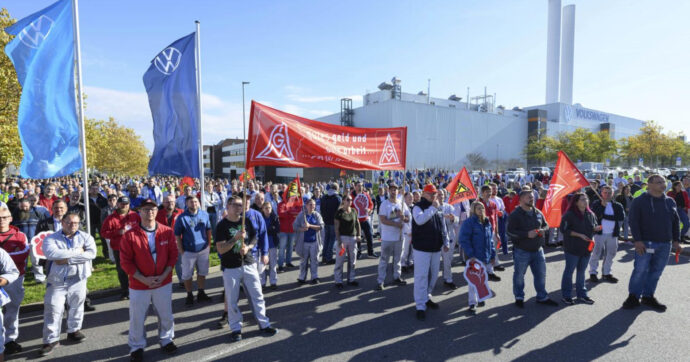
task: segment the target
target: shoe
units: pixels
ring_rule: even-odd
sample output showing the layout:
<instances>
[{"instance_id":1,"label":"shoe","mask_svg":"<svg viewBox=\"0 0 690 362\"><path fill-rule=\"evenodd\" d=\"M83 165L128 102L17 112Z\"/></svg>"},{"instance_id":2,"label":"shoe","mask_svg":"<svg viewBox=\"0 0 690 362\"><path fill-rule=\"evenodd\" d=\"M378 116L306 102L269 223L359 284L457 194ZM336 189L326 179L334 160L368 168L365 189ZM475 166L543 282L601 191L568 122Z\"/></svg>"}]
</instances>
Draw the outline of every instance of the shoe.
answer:
<instances>
[{"instance_id":1,"label":"shoe","mask_svg":"<svg viewBox=\"0 0 690 362\"><path fill-rule=\"evenodd\" d=\"M495 274L491 273L492 274L488 274L488 280L497 282L502 280L501 279L501 278Z\"/></svg>"},{"instance_id":2,"label":"shoe","mask_svg":"<svg viewBox=\"0 0 690 362\"><path fill-rule=\"evenodd\" d=\"M666 311L667 307L667 306L662 304L657 301L655 297L652 296L650 297L643 296L640 301L640 304L642 304L650 307L658 311L662 312Z\"/></svg>"},{"instance_id":3,"label":"shoe","mask_svg":"<svg viewBox=\"0 0 690 362\"><path fill-rule=\"evenodd\" d=\"M217 326L220 328L222 328L228 325L228 314L227 312L223 312L221 319L217 322Z\"/></svg>"},{"instance_id":4,"label":"shoe","mask_svg":"<svg viewBox=\"0 0 690 362\"><path fill-rule=\"evenodd\" d=\"M119 298L121 301L128 300L129 300L129 295L126 293L122 293ZM86 305L85 303L85 307L86 309Z\"/></svg>"},{"instance_id":5,"label":"shoe","mask_svg":"<svg viewBox=\"0 0 690 362\"><path fill-rule=\"evenodd\" d=\"M373 258L377 258L381 255L380 254L375 252L374 253L370 253L366 254L369 255L367 256Z\"/></svg>"},{"instance_id":6,"label":"shoe","mask_svg":"<svg viewBox=\"0 0 690 362\"><path fill-rule=\"evenodd\" d=\"M347 285L348 284L350 286L359 286L359 283L356 281L348 281Z\"/></svg>"},{"instance_id":7,"label":"shoe","mask_svg":"<svg viewBox=\"0 0 690 362\"><path fill-rule=\"evenodd\" d=\"M167 354L174 354L178 349L178 347L172 342L171 342L166 345L162 347L161 348L162 351Z\"/></svg>"},{"instance_id":8,"label":"shoe","mask_svg":"<svg viewBox=\"0 0 690 362\"><path fill-rule=\"evenodd\" d=\"M572 298L562 298L562 302L567 305L574 305L575 303Z\"/></svg>"},{"instance_id":9,"label":"shoe","mask_svg":"<svg viewBox=\"0 0 690 362\"><path fill-rule=\"evenodd\" d=\"M186 298L185 305L188 306L192 306L194 303L194 297L192 293L188 293Z\"/></svg>"},{"instance_id":10,"label":"shoe","mask_svg":"<svg viewBox=\"0 0 690 362\"><path fill-rule=\"evenodd\" d=\"M279 272L284 272L284 270L285 270L283 266L279 266L277 270Z\"/></svg>"},{"instance_id":11,"label":"shoe","mask_svg":"<svg viewBox=\"0 0 690 362\"><path fill-rule=\"evenodd\" d=\"M76 331L72 333L68 333L67 336L69 340L75 342L79 342L83 341L86 337L81 331Z\"/></svg>"},{"instance_id":12,"label":"shoe","mask_svg":"<svg viewBox=\"0 0 690 362\"><path fill-rule=\"evenodd\" d=\"M610 274L608 275L604 275L602 276L602 280L605 281L612 283L617 283L618 281L619 280Z\"/></svg>"},{"instance_id":13,"label":"shoe","mask_svg":"<svg viewBox=\"0 0 690 362\"><path fill-rule=\"evenodd\" d=\"M58 347L60 346L59 341L58 341L47 344L44 344L40 350L40 355L42 356L46 356L50 354Z\"/></svg>"},{"instance_id":14,"label":"shoe","mask_svg":"<svg viewBox=\"0 0 690 362\"><path fill-rule=\"evenodd\" d=\"M369 256L366 254L358 254L357 259L359 260L368 259Z\"/></svg>"},{"instance_id":15,"label":"shoe","mask_svg":"<svg viewBox=\"0 0 690 362\"><path fill-rule=\"evenodd\" d=\"M93 306L91 304L90 300L87 298L84 303L84 311L91 312L96 310L97 309ZM128 300L128 297L127 298Z\"/></svg>"},{"instance_id":16,"label":"shoe","mask_svg":"<svg viewBox=\"0 0 690 362\"><path fill-rule=\"evenodd\" d=\"M318 278L314 278L316 279L312 279L310 283L313 285L319 284L320 282Z\"/></svg>"},{"instance_id":17,"label":"shoe","mask_svg":"<svg viewBox=\"0 0 690 362\"><path fill-rule=\"evenodd\" d=\"M180 282L181 283L178 283L177 287L180 289L185 289L184 283Z\"/></svg>"},{"instance_id":18,"label":"shoe","mask_svg":"<svg viewBox=\"0 0 690 362\"><path fill-rule=\"evenodd\" d=\"M378 283L375 289L376 290L380 291L384 290L384 284L382 283Z\"/></svg>"},{"instance_id":19,"label":"shoe","mask_svg":"<svg viewBox=\"0 0 690 362\"><path fill-rule=\"evenodd\" d=\"M406 266L402 266L401 268L401 272L403 273L407 273L409 270L410 269Z\"/></svg>"},{"instance_id":20,"label":"shoe","mask_svg":"<svg viewBox=\"0 0 690 362\"><path fill-rule=\"evenodd\" d=\"M342 283L336 283L335 286L337 289L342 290L344 287Z\"/></svg>"},{"instance_id":21,"label":"shoe","mask_svg":"<svg viewBox=\"0 0 690 362\"><path fill-rule=\"evenodd\" d=\"M426 316L426 314L424 310L417 310L416 313L416 318L421 321L424 321Z\"/></svg>"},{"instance_id":22,"label":"shoe","mask_svg":"<svg viewBox=\"0 0 690 362\"><path fill-rule=\"evenodd\" d=\"M641 304L639 299L635 295L629 294L628 298L625 300L622 306L623 309L632 309L640 306Z\"/></svg>"},{"instance_id":23,"label":"shoe","mask_svg":"<svg viewBox=\"0 0 690 362\"><path fill-rule=\"evenodd\" d=\"M270 287L270 289L275 291L275 290L279 289L278 288L277 284L272 284Z\"/></svg>"},{"instance_id":24,"label":"shoe","mask_svg":"<svg viewBox=\"0 0 690 362\"><path fill-rule=\"evenodd\" d=\"M479 302L477 306L479 307L483 307L485 306L485 302L483 301L481 302Z\"/></svg>"},{"instance_id":25,"label":"shoe","mask_svg":"<svg viewBox=\"0 0 690 362\"><path fill-rule=\"evenodd\" d=\"M301 279L297 279L297 283L300 285L302 285L306 283L306 281Z\"/></svg>"},{"instance_id":26,"label":"shoe","mask_svg":"<svg viewBox=\"0 0 690 362\"><path fill-rule=\"evenodd\" d=\"M436 303L429 299L426 303L426 306L431 309L439 309L439 304Z\"/></svg>"},{"instance_id":27,"label":"shoe","mask_svg":"<svg viewBox=\"0 0 690 362\"><path fill-rule=\"evenodd\" d=\"M237 331L233 331L230 335L230 338L231 342L238 342L242 340L242 336L241 332Z\"/></svg>"},{"instance_id":28,"label":"shoe","mask_svg":"<svg viewBox=\"0 0 690 362\"><path fill-rule=\"evenodd\" d=\"M206 294L204 290L199 290L197 294L197 302L206 302L211 301L211 298Z\"/></svg>"},{"instance_id":29,"label":"shoe","mask_svg":"<svg viewBox=\"0 0 690 362\"><path fill-rule=\"evenodd\" d=\"M458 264L461 266L466 266L466 261L462 261Z\"/></svg>"},{"instance_id":30,"label":"shoe","mask_svg":"<svg viewBox=\"0 0 690 362\"><path fill-rule=\"evenodd\" d=\"M499 266L494 266L494 270L497 271L505 271L505 267L498 265Z\"/></svg>"},{"instance_id":31,"label":"shoe","mask_svg":"<svg viewBox=\"0 0 690 362\"><path fill-rule=\"evenodd\" d=\"M590 282L594 283L598 283L599 281L599 280L596 274L590 274Z\"/></svg>"},{"instance_id":32,"label":"shoe","mask_svg":"<svg viewBox=\"0 0 690 362\"><path fill-rule=\"evenodd\" d=\"M15 341L10 341L4 345L5 350L4 354L9 355L20 352L22 351L22 347Z\"/></svg>"},{"instance_id":33,"label":"shoe","mask_svg":"<svg viewBox=\"0 0 690 362\"><path fill-rule=\"evenodd\" d=\"M363 258L363 255L362 254L358 252L356 258L359 260Z\"/></svg>"},{"instance_id":34,"label":"shoe","mask_svg":"<svg viewBox=\"0 0 690 362\"><path fill-rule=\"evenodd\" d=\"M393 281L393 283L399 286L403 286L408 284L407 283L406 281L401 279L402 278L398 278Z\"/></svg>"},{"instance_id":35,"label":"shoe","mask_svg":"<svg viewBox=\"0 0 690 362\"><path fill-rule=\"evenodd\" d=\"M581 298L577 298L577 302L579 303L591 305L594 304L594 300L588 297L585 297Z\"/></svg>"},{"instance_id":36,"label":"shoe","mask_svg":"<svg viewBox=\"0 0 690 362\"><path fill-rule=\"evenodd\" d=\"M134 361L138 362L143 361L143 358L144 350L140 348L136 350L130 354L130 361Z\"/></svg>"},{"instance_id":37,"label":"shoe","mask_svg":"<svg viewBox=\"0 0 690 362\"><path fill-rule=\"evenodd\" d=\"M539 304L551 306L558 306L558 303L548 298L547 299L540 301L538 299L537 303Z\"/></svg>"},{"instance_id":38,"label":"shoe","mask_svg":"<svg viewBox=\"0 0 690 362\"><path fill-rule=\"evenodd\" d=\"M514 305L520 308L524 308L524 301L522 300L515 300L515 301Z\"/></svg>"},{"instance_id":39,"label":"shoe","mask_svg":"<svg viewBox=\"0 0 690 362\"><path fill-rule=\"evenodd\" d=\"M291 263L288 263L287 262L286 267L292 268L296 268L294 267L296 266Z\"/></svg>"},{"instance_id":40,"label":"shoe","mask_svg":"<svg viewBox=\"0 0 690 362\"><path fill-rule=\"evenodd\" d=\"M475 315L476 313L476 307L473 303L473 305L470 305L468 309L468 314Z\"/></svg>"},{"instance_id":41,"label":"shoe","mask_svg":"<svg viewBox=\"0 0 690 362\"><path fill-rule=\"evenodd\" d=\"M453 290L457 289L457 286L452 282L448 282L444 281L444 286L445 286L450 289Z\"/></svg>"},{"instance_id":42,"label":"shoe","mask_svg":"<svg viewBox=\"0 0 690 362\"><path fill-rule=\"evenodd\" d=\"M262 328L261 327L260 332L267 336L273 336L278 333L278 330L269 326L270 327Z\"/></svg>"}]
</instances>

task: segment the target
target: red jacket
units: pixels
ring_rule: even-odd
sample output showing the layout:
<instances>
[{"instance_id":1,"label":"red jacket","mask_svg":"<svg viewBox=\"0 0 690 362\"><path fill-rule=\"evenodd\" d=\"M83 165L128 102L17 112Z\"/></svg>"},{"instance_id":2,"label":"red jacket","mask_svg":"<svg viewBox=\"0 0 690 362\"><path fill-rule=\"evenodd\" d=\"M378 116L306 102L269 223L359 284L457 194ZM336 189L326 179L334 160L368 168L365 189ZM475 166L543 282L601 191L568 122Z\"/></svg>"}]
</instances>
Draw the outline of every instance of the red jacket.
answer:
<instances>
[{"instance_id":1,"label":"red jacket","mask_svg":"<svg viewBox=\"0 0 690 362\"><path fill-rule=\"evenodd\" d=\"M173 211L172 216L172 220L170 224L168 224L167 214L167 210L163 208L164 209L159 209L156 216L156 221L159 223L174 229L175 222L178 216L183 213L183 209L175 208Z\"/></svg>"},{"instance_id":2,"label":"red jacket","mask_svg":"<svg viewBox=\"0 0 690 362\"><path fill-rule=\"evenodd\" d=\"M173 230L166 226L158 223L155 234L156 256L155 264L148 243L148 237L138 224L124 234L120 242L120 264L122 269L129 277L129 287L136 290L149 290L150 288L134 278L134 274L138 271L145 276L154 276L161 275L167 267L174 267L178 256L176 241ZM166 285L172 282L172 270L167 276L161 286Z\"/></svg>"},{"instance_id":3,"label":"red jacket","mask_svg":"<svg viewBox=\"0 0 690 362\"><path fill-rule=\"evenodd\" d=\"M681 190L682 196L685 202L685 209L686 209L690 208L690 200L687 192L683 190ZM675 200L676 196L676 193L673 191L669 191L667 194L667 195Z\"/></svg>"},{"instance_id":4,"label":"red jacket","mask_svg":"<svg viewBox=\"0 0 690 362\"><path fill-rule=\"evenodd\" d=\"M132 227L139 224L141 220L138 214L130 210L128 214L120 215L116 210L105 219L101 228L100 235L105 238L110 240L110 247L115 251L120 251L119 247L122 236L119 231L127 226Z\"/></svg>"},{"instance_id":5,"label":"red jacket","mask_svg":"<svg viewBox=\"0 0 690 362\"><path fill-rule=\"evenodd\" d=\"M53 203L59 199L58 197L54 195L49 199L45 197L43 193L42 192L39 196L39 205L46 207L52 214L52 207Z\"/></svg>"},{"instance_id":6,"label":"red jacket","mask_svg":"<svg viewBox=\"0 0 690 362\"><path fill-rule=\"evenodd\" d=\"M4 233L0 233L0 245L10 256L14 262L21 276L25 273L26 262L30 249L30 247L26 237L16 226L10 226L8 232Z\"/></svg>"},{"instance_id":7,"label":"red jacket","mask_svg":"<svg viewBox=\"0 0 690 362\"><path fill-rule=\"evenodd\" d=\"M514 195L516 196L512 198L508 195L503 197L503 201L505 206L506 211L508 214L512 213L515 208L519 205L519 195Z\"/></svg>"},{"instance_id":8,"label":"red jacket","mask_svg":"<svg viewBox=\"0 0 690 362\"><path fill-rule=\"evenodd\" d=\"M284 200L278 203L278 208L277 212L279 217L280 228L280 232L287 233L294 233L293 226L292 226L297 216L301 211L302 207L298 205L290 207L287 202Z\"/></svg>"}]
</instances>

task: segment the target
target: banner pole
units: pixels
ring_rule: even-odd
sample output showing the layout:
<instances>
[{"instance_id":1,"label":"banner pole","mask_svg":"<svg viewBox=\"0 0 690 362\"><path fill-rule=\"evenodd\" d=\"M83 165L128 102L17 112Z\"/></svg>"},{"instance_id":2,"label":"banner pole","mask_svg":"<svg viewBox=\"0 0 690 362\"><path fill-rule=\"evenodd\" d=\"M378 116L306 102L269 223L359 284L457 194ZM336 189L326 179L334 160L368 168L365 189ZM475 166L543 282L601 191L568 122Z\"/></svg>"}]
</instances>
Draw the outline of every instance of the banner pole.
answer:
<instances>
[{"instance_id":1,"label":"banner pole","mask_svg":"<svg viewBox=\"0 0 690 362\"><path fill-rule=\"evenodd\" d=\"M88 192L89 185L88 182L88 172L86 152L85 125L84 115L83 98L82 73L81 68L81 54L79 29L78 6L78 0L72 0L72 6L73 24L75 48L75 55L77 84L78 116L78 121L80 129L80 142L83 176L83 199L85 210L86 228L88 233L91 234L90 216Z\"/></svg>"},{"instance_id":2,"label":"banner pole","mask_svg":"<svg viewBox=\"0 0 690 362\"><path fill-rule=\"evenodd\" d=\"M198 154L200 173L200 193L201 209L205 211L206 209L204 193L205 191L205 179L203 157L203 146L201 114L202 114L201 95L201 72L200 49L200 21L196 20L195 22L196 26L195 52L196 58L196 77L197 99L197 121L198 133L199 155Z\"/></svg>"}]
</instances>

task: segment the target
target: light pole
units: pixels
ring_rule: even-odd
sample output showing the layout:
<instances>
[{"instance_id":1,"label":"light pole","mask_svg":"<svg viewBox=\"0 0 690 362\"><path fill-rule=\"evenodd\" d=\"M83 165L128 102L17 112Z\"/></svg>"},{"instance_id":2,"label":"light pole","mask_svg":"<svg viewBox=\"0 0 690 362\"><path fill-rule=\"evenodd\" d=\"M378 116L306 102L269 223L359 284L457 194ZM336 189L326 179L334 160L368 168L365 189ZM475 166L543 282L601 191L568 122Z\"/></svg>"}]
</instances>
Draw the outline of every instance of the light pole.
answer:
<instances>
[{"instance_id":1,"label":"light pole","mask_svg":"<svg viewBox=\"0 0 690 362\"><path fill-rule=\"evenodd\" d=\"M243 105L242 103L243 115L243 140L245 164L244 167L246 173L247 166L246 168L246 160L247 154L246 156L247 151L246 128L245 104L245 85L247 85L251 83L247 81L242 81L242 97Z\"/></svg>"}]
</instances>

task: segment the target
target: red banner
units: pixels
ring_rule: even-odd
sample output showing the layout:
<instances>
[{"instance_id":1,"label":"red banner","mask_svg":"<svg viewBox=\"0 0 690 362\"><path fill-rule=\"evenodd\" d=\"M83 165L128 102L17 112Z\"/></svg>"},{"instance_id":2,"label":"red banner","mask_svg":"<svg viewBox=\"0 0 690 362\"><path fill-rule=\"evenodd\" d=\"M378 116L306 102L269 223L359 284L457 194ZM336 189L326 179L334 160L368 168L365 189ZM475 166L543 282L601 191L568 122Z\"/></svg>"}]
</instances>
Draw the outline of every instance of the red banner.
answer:
<instances>
[{"instance_id":1,"label":"red banner","mask_svg":"<svg viewBox=\"0 0 690 362\"><path fill-rule=\"evenodd\" d=\"M477 195L468 173L465 167L455 176L451 182L446 188L449 193L449 199L448 203L452 205L461 202L465 200L476 199Z\"/></svg>"},{"instance_id":2,"label":"red banner","mask_svg":"<svg viewBox=\"0 0 690 362\"><path fill-rule=\"evenodd\" d=\"M544 215L549 226L554 228L559 227L563 211L562 208L562 199L571 193L579 190L590 185L586 179L563 151L559 151L558 158L554 172L544 204L543 211Z\"/></svg>"},{"instance_id":3,"label":"red banner","mask_svg":"<svg viewBox=\"0 0 690 362\"><path fill-rule=\"evenodd\" d=\"M365 170L404 170L406 163L406 127L392 128L354 128L314 121L283 112L252 101L247 151L247 167L266 165L289 167L320 167Z\"/></svg>"}]
</instances>

